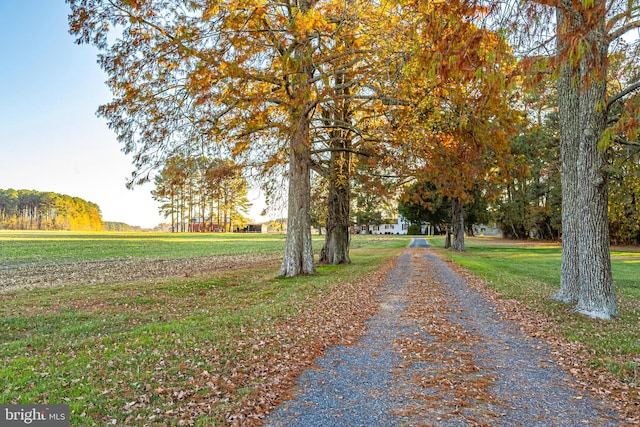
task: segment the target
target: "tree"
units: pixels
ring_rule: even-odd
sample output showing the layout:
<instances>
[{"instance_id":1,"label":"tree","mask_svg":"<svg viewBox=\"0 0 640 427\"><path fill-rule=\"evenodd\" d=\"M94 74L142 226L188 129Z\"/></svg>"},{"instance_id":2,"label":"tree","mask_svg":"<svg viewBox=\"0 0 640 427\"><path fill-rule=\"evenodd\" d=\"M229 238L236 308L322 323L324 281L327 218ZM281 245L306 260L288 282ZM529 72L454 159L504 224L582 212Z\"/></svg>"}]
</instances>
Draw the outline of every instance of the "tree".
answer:
<instances>
[{"instance_id":1,"label":"tree","mask_svg":"<svg viewBox=\"0 0 640 427\"><path fill-rule=\"evenodd\" d=\"M561 283L560 290L553 298L566 303L576 303L579 296L580 287L578 253L579 255L580 213L577 184L578 178L578 153L580 129L579 106L579 89L577 81L580 77L575 75L574 65L565 60L559 60L559 64L566 63L557 71L558 110L559 120L560 156L562 168L561 180L562 184L562 258ZM573 27L581 25L566 18L567 14L562 8L557 7L557 52L566 52L570 46L569 34L577 30Z\"/></svg>"},{"instance_id":2,"label":"tree","mask_svg":"<svg viewBox=\"0 0 640 427\"><path fill-rule=\"evenodd\" d=\"M472 197L472 201L465 206L465 214L464 221L466 234L469 236L474 236L474 226L480 224L489 224L492 219L492 217L489 211L489 205L487 197L485 197L484 190L478 188L471 191Z\"/></svg>"},{"instance_id":3,"label":"tree","mask_svg":"<svg viewBox=\"0 0 640 427\"><path fill-rule=\"evenodd\" d=\"M614 124L610 130L611 140L609 150L611 161L610 169L609 204L610 238L612 243L623 244L640 244L640 140L638 131L633 125L634 121L633 116L639 117L640 97L636 92L636 96L628 96L612 104L609 110L608 120L609 124ZM638 63L635 67L629 67L628 58L634 55L634 49L627 49L623 51L618 51L610 57L610 76L609 81L610 93L615 93L621 91L638 71Z\"/></svg>"},{"instance_id":4,"label":"tree","mask_svg":"<svg viewBox=\"0 0 640 427\"><path fill-rule=\"evenodd\" d=\"M154 181L156 189L152 191L152 197L157 201L161 203L160 212L164 213L165 217L171 216L171 228L173 232L186 231L184 213L185 215L186 197L186 192L187 178L189 174L188 167L186 160L183 156L175 156L168 159L163 169L155 176Z\"/></svg>"},{"instance_id":5,"label":"tree","mask_svg":"<svg viewBox=\"0 0 640 427\"><path fill-rule=\"evenodd\" d=\"M552 240L559 239L561 223L560 169L557 130L557 113L548 112L545 118L540 117L538 121L531 124L514 139L511 149L514 160L513 179L505 183L501 194L496 201L496 221L505 237L516 239L534 238Z\"/></svg>"},{"instance_id":6,"label":"tree","mask_svg":"<svg viewBox=\"0 0 640 427\"><path fill-rule=\"evenodd\" d=\"M104 52L100 57L100 64L110 77L108 82L115 99L98 110L116 132L127 153L133 153L135 170L130 184L142 182L182 145L215 145L239 158L260 160L264 171L288 160L288 221L286 244L280 273L284 276L315 273L311 242L309 208L310 201L311 127L314 114L318 107L336 94L331 82L351 55L365 55L367 49L365 45L343 49L335 40L345 41L359 32L362 11L372 12L372 2L354 0L341 2L308 0L222 2L209 0L173 1L156 0L146 1L69 0L72 11L70 26L79 43L93 43ZM114 26L120 37L115 41L108 37Z\"/></svg>"},{"instance_id":7,"label":"tree","mask_svg":"<svg viewBox=\"0 0 640 427\"><path fill-rule=\"evenodd\" d=\"M352 137L349 128L353 112L350 107L350 93L351 85L347 80L346 73L342 72L335 78L335 86L341 87L344 96L338 97L330 106L324 105L322 121L327 128L327 144L330 150L326 168L317 168L327 179L327 209L325 242L320 253L320 261L335 265L340 264L350 264L349 245L350 205L352 164Z\"/></svg>"},{"instance_id":8,"label":"tree","mask_svg":"<svg viewBox=\"0 0 640 427\"><path fill-rule=\"evenodd\" d=\"M473 2L455 1L438 3L422 2L408 2L406 8L415 18L411 23L407 45L415 54L407 57L402 65L402 77L398 83L397 96L406 101L398 104L396 140L401 142L406 163L414 176L427 176L443 196L447 196L451 202L451 225L454 237L452 250L464 251L464 205L470 203L479 184L487 198L494 182L504 180L509 170L509 152L510 138L519 115L511 108L513 94L510 75L515 63L505 38L487 28L482 19L490 12Z\"/></svg>"},{"instance_id":9,"label":"tree","mask_svg":"<svg viewBox=\"0 0 640 427\"><path fill-rule=\"evenodd\" d=\"M433 183L424 179L415 182L409 186L404 188L404 192L401 196L398 208L399 213L412 224L416 224L421 226L429 223L436 227L448 230L451 218L451 203L448 197L442 195Z\"/></svg>"},{"instance_id":10,"label":"tree","mask_svg":"<svg viewBox=\"0 0 640 427\"><path fill-rule=\"evenodd\" d=\"M326 180L321 177L317 176L312 181L311 210L311 225L319 229L319 233L322 234L322 228L326 227L327 213L327 201Z\"/></svg>"},{"instance_id":11,"label":"tree","mask_svg":"<svg viewBox=\"0 0 640 427\"><path fill-rule=\"evenodd\" d=\"M412 224L422 226L428 223L440 230L445 230L448 236L451 228L452 210L452 202L447 196L443 196L434 184L424 178L405 188L398 205L398 212ZM488 206L485 198L479 190L473 193L473 200L466 207L463 218L466 234L472 236L474 232L472 227L476 224L489 222Z\"/></svg>"},{"instance_id":12,"label":"tree","mask_svg":"<svg viewBox=\"0 0 640 427\"><path fill-rule=\"evenodd\" d=\"M99 207L95 204L76 197L49 192L42 192L36 191L7 189L9 190L0 190L0 229L43 230L104 231L104 225Z\"/></svg>"},{"instance_id":13,"label":"tree","mask_svg":"<svg viewBox=\"0 0 640 427\"><path fill-rule=\"evenodd\" d=\"M324 101L319 103L312 121L313 157L313 170L324 178L327 190L326 238L320 253L320 261L332 264L352 263L349 253L351 215L352 187L357 174L370 174L384 159L380 154L384 140L384 103L379 91L372 89L387 85L389 80L388 69L389 59L403 54L398 52L388 55L382 54L381 41L391 37L396 30L395 23L398 17L391 4L350 1L349 11L351 18L341 20L341 30L336 32L331 44L327 46L333 53L332 58L322 67L323 83L328 95Z\"/></svg>"},{"instance_id":14,"label":"tree","mask_svg":"<svg viewBox=\"0 0 640 427\"><path fill-rule=\"evenodd\" d=\"M202 231L213 230L214 217L217 224L215 231L232 231L236 228L243 228L247 222L245 216L250 206L247 196L247 182L242 176L242 169L228 160L207 158L206 156L193 157L178 155L167 160L167 164L154 179L157 188L151 193L154 199L162 203L160 211L172 218L172 231L194 231L196 222L200 221L198 229Z\"/></svg>"},{"instance_id":15,"label":"tree","mask_svg":"<svg viewBox=\"0 0 640 427\"><path fill-rule=\"evenodd\" d=\"M17 203L18 195L17 191L12 189L0 191L0 227L10 229L12 225L12 221L16 218L17 208Z\"/></svg>"},{"instance_id":16,"label":"tree","mask_svg":"<svg viewBox=\"0 0 640 427\"><path fill-rule=\"evenodd\" d=\"M612 147L614 151L610 177L609 214L611 239L613 243L622 244L640 245L640 147L628 143L628 145Z\"/></svg>"},{"instance_id":17,"label":"tree","mask_svg":"<svg viewBox=\"0 0 640 427\"><path fill-rule=\"evenodd\" d=\"M632 119L634 108L627 108L626 119L609 122L612 107L637 93L640 86L640 75L637 71L637 37L634 50L622 37L630 31L640 27L640 4L633 1L610 0L606 1L532 0L519 3L524 9L510 3L502 9L505 13L497 24L509 23L501 28L503 34L513 29L514 39L533 41L524 48L523 70L546 73L554 70L557 84L560 145L562 170L562 233L563 247L560 291L553 298L576 305L577 311L592 317L609 318L618 315L611 270L607 213L608 173L607 147L617 132L637 130L637 120ZM608 83L612 77L611 60L619 52L630 52L624 69L636 71L619 80L621 87L609 92ZM548 56L549 44L556 39L555 58Z\"/></svg>"},{"instance_id":18,"label":"tree","mask_svg":"<svg viewBox=\"0 0 640 427\"><path fill-rule=\"evenodd\" d=\"M609 172L606 147L609 143L611 133L607 132L609 111L614 104L640 88L640 77L634 75L621 90L614 94L607 94L607 80L610 74L609 61L610 50L624 44L619 38L632 29L640 27L640 4L620 1L576 3L563 0L554 3L557 13L557 58L559 64L563 64L558 72L558 87L561 147L563 168L563 242L563 263L560 290L555 298L568 303L575 303L577 311L592 317L608 319L617 316L617 306L611 270L609 247L608 194ZM618 129L626 128L625 120L616 124Z\"/></svg>"},{"instance_id":19,"label":"tree","mask_svg":"<svg viewBox=\"0 0 640 427\"><path fill-rule=\"evenodd\" d=\"M389 178L380 174L355 174L353 178L353 189L354 195L353 206L353 216L355 216L355 224L368 231L370 226L378 225L383 223L383 217L392 217L397 208L397 204L393 202L398 189L397 180L395 177Z\"/></svg>"}]
</instances>

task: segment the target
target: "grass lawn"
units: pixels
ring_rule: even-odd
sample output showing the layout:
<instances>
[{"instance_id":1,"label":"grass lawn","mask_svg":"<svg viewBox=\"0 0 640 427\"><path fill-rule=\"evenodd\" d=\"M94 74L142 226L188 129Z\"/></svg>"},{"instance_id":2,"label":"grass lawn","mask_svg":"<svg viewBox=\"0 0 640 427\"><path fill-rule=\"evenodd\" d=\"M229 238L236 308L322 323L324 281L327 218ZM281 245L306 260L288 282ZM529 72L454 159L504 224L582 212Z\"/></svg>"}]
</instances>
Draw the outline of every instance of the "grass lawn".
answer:
<instances>
[{"instance_id":1,"label":"grass lawn","mask_svg":"<svg viewBox=\"0 0 640 427\"><path fill-rule=\"evenodd\" d=\"M36 265L129 258L180 258L221 255L231 255L274 254L283 252L285 235L224 233L98 233L74 232L26 232L0 231L0 266ZM319 248L323 241L321 236L315 236L314 245Z\"/></svg>"},{"instance_id":2,"label":"grass lawn","mask_svg":"<svg viewBox=\"0 0 640 427\"><path fill-rule=\"evenodd\" d=\"M198 419L196 425L226 424L229 413L266 380L270 364L285 363L293 341L307 338L283 333L292 318L325 298L346 283L356 282L378 271L408 243L408 238L393 237L354 236L351 254L354 264L347 266L319 266L319 276L284 279L277 277L279 265L248 269L227 270L204 276L111 283L61 286L22 290L0 295L0 399L1 403L66 403L70 405L72 425L178 425L179 420ZM107 233L28 233L0 232L0 267L39 265L132 257L175 258L198 256L277 253L283 250L284 236L270 235ZM319 250L323 236L314 237L315 250ZM208 414L192 418L193 414Z\"/></svg>"},{"instance_id":3,"label":"grass lawn","mask_svg":"<svg viewBox=\"0 0 640 427\"><path fill-rule=\"evenodd\" d=\"M379 271L410 242L401 236L353 236L351 253L354 264L347 266L318 266L319 275L285 279L277 277L279 262L185 277L79 284L11 291L0 296L0 403L69 403L73 426L107 425L226 425L242 405L262 405L252 400L255 390L271 381L305 352L312 354L320 347L316 337L332 326L339 335L345 327L333 322L341 311L311 309L331 299L337 308L344 301L335 293L352 285L355 290L343 300L357 300ZM431 238L434 250L483 278L506 299L516 299L552 320L547 326L571 341L585 344L587 363L595 369L606 369L637 389L640 354L640 250L612 250L612 263L620 306L620 318L613 321L592 320L577 314L569 307L547 299L559 288L560 246L552 244L524 243L487 238L468 238L466 253L455 253L442 249L443 239ZM284 235L206 234L0 232L0 269L23 268L101 260L136 259L182 259L209 256L282 254ZM316 315L301 326L296 324L306 311ZM319 252L324 236L314 236L314 249ZM343 316L353 315L353 306L342 307Z\"/></svg>"},{"instance_id":4,"label":"grass lawn","mask_svg":"<svg viewBox=\"0 0 640 427\"><path fill-rule=\"evenodd\" d=\"M443 249L444 238L435 237L429 241L437 247L438 253L456 262L483 279L505 299L518 299L532 309L545 314L552 319L551 326L569 341L584 343L589 364L594 367L604 367L627 382L637 385L640 360L640 248L612 248L612 268L619 304L620 318L610 321L594 320L573 312L571 307L548 299L559 289L561 261L561 247L557 244L517 242L494 238L465 238L467 252L457 253Z\"/></svg>"},{"instance_id":5,"label":"grass lawn","mask_svg":"<svg viewBox=\"0 0 640 427\"><path fill-rule=\"evenodd\" d=\"M73 232L11 231L0 230L0 268L14 266L31 265L35 266L42 265L128 258L150 258L173 259L223 255L259 255L282 254L286 236L282 234L206 233L120 233L116 232L102 233ZM358 249L377 239L373 236L361 236L357 235L352 237L351 248ZM318 253L324 241L324 236L312 235L314 251ZM376 240L391 240L394 236L387 236Z\"/></svg>"}]
</instances>

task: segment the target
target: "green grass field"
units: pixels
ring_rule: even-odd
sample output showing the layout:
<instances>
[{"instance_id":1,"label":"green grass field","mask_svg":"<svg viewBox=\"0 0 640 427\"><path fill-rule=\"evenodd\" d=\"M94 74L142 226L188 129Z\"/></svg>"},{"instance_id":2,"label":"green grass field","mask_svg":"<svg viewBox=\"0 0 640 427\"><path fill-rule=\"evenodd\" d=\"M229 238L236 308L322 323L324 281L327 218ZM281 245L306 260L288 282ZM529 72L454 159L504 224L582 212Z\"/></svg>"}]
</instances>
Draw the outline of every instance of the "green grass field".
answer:
<instances>
[{"instance_id":1,"label":"green grass field","mask_svg":"<svg viewBox=\"0 0 640 427\"><path fill-rule=\"evenodd\" d=\"M82 284L11 291L0 296L0 403L69 403L74 426L105 425L175 425L201 404L216 402L207 417L197 417L197 426L225 424L225 415L250 397L253 389L269 376L254 378L254 373L292 347L292 338L281 334L295 315L313 307L344 284L355 282L379 270L409 243L409 238L397 236L353 236L351 253L354 264L346 266L318 266L318 277L277 278L279 261L253 268L244 267L188 277ZM640 287L638 271L640 252L633 250L614 250L612 263L620 304L621 317L613 321L591 320L573 312L571 308L548 299L559 287L560 249L558 245L514 242L487 238L467 238L467 253L455 253L442 249L442 238L430 239L439 255L448 257L484 279L506 299L516 299L551 318L549 326L569 340L586 344L588 363L595 368L604 367L637 388L640 347ZM25 268L92 261L132 259L189 259L194 257L240 255L257 256L282 254L284 235L208 234L85 233L0 232L0 269ZM314 250L319 251L325 236L314 236Z\"/></svg>"},{"instance_id":2,"label":"green grass field","mask_svg":"<svg viewBox=\"0 0 640 427\"><path fill-rule=\"evenodd\" d=\"M519 300L534 310L545 314L553 320L552 327L567 339L585 344L590 354L589 363L594 367L603 366L626 381L638 384L638 372L640 361L640 248L612 248L612 268L619 304L620 318L610 321L593 320L572 311L571 307L548 299L559 289L561 261L561 245L526 242L516 242L493 238L465 238L467 252L457 253L442 249L444 238L431 238L431 243L438 247L438 253L451 259L487 281L488 285L499 292L502 298Z\"/></svg>"},{"instance_id":3,"label":"green grass field","mask_svg":"<svg viewBox=\"0 0 640 427\"><path fill-rule=\"evenodd\" d=\"M223 255L257 255L282 254L286 236L279 234L204 233L115 233L57 232L17 232L0 230L0 266L41 265L75 262L129 258L150 258L173 259ZM372 240L391 240L393 236L380 237L356 235L352 237L351 247L355 249L368 245ZM324 236L314 235L312 238L316 254L324 243Z\"/></svg>"},{"instance_id":4,"label":"green grass field","mask_svg":"<svg viewBox=\"0 0 640 427\"><path fill-rule=\"evenodd\" d=\"M276 336L278 330L297 313L312 305L344 283L355 281L378 270L408 244L408 238L354 236L352 253L353 264L348 266L318 266L319 276L286 279L277 277L279 265L243 268L188 278L157 279L126 282L49 287L11 292L0 296L0 403L69 403L74 426L103 425L114 422L118 425L175 424L194 404L217 402L209 416L198 418L200 425L224 424L224 414L252 392L251 386L237 387L238 383L259 384L262 378L247 380L254 370L253 364L263 364L286 347L289 338ZM39 265L135 257L172 259L195 256L250 254L261 255L283 252L284 236L258 235L23 233L2 232L0 236L0 267ZM323 236L314 237L315 250L320 250Z\"/></svg>"},{"instance_id":5,"label":"green grass field","mask_svg":"<svg viewBox=\"0 0 640 427\"><path fill-rule=\"evenodd\" d=\"M94 233L72 232L22 232L0 231L0 267L8 265L35 265L127 258L167 258L171 259L203 256L230 255L275 254L283 251L285 235L250 234L172 233ZM318 235L314 242L317 247L323 243Z\"/></svg>"}]
</instances>

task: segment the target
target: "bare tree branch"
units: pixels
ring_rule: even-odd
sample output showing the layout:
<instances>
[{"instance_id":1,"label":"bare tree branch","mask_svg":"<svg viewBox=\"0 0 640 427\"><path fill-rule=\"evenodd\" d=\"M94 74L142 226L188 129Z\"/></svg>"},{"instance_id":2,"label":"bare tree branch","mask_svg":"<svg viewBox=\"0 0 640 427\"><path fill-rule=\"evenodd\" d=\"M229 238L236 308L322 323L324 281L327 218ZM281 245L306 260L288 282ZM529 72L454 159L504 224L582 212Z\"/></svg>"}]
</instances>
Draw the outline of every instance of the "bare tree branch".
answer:
<instances>
[{"instance_id":1,"label":"bare tree branch","mask_svg":"<svg viewBox=\"0 0 640 427\"><path fill-rule=\"evenodd\" d=\"M619 38L628 32L634 29L640 28L640 20L636 20L638 21L633 21L626 24L622 26L615 31L609 34L606 40L610 43L615 40Z\"/></svg>"},{"instance_id":2,"label":"bare tree branch","mask_svg":"<svg viewBox=\"0 0 640 427\"><path fill-rule=\"evenodd\" d=\"M609 98L607 105L607 110L616 102L620 100L627 95L639 89L640 89L640 76L637 76L634 82L616 94Z\"/></svg>"}]
</instances>

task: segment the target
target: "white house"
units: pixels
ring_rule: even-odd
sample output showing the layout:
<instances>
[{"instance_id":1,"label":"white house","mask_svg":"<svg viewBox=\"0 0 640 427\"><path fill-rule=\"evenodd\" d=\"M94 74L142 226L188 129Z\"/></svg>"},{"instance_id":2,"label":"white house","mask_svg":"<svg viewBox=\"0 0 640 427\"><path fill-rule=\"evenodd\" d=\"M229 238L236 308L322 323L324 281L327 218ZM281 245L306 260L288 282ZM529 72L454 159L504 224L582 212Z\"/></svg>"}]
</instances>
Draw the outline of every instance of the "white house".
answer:
<instances>
[{"instance_id":1,"label":"white house","mask_svg":"<svg viewBox=\"0 0 640 427\"><path fill-rule=\"evenodd\" d=\"M389 220L384 220L387 222L382 224L376 225L368 225L368 231L366 225L361 226L360 234L407 234L408 232L409 222L400 215L399 213L397 218Z\"/></svg>"}]
</instances>

